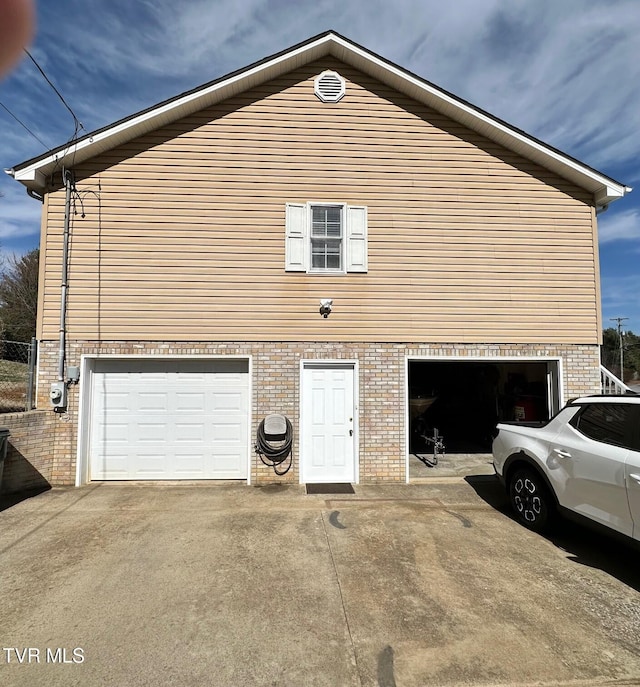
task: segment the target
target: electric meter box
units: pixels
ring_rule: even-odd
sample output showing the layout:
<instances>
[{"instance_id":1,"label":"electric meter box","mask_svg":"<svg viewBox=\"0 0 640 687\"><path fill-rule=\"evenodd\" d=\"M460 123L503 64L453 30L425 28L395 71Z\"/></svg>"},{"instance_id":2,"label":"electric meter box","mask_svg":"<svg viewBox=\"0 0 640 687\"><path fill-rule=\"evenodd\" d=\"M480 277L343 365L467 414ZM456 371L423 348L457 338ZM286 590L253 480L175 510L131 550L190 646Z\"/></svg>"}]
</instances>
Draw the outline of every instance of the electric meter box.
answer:
<instances>
[{"instance_id":1,"label":"electric meter box","mask_svg":"<svg viewBox=\"0 0 640 687\"><path fill-rule=\"evenodd\" d=\"M66 407L67 402L66 395L66 386L64 382L52 382L50 390L50 398L53 408L62 408Z\"/></svg>"}]
</instances>

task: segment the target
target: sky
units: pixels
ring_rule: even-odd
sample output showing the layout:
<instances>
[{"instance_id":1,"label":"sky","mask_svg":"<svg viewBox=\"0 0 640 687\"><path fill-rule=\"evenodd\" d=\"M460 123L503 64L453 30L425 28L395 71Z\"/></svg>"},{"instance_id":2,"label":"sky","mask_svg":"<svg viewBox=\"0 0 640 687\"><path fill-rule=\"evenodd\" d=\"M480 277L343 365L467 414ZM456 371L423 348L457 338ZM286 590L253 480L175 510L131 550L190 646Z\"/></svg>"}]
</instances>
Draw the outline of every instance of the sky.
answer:
<instances>
[{"instance_id":1,"label":"sky","mask_svg":"<svg viewBox=\"0 0 640 687\"><path fill-rule=\"evenodd\" d=\"M610 319L625 316L624 327L640 334L640 2L636 0L306 0L88 0L38 0L36 36L29 49L88 132L278 52L326 30L331 29L623 183L638 190L617 201L598 217L604 327L616 325ZM7 169L66 142L74 134L74 119L27 56L0 84L0 168ZM19 256L38 246L41 204L27 196L24 187L0 171L0 254Z\"/></svg>"}]
</instances>

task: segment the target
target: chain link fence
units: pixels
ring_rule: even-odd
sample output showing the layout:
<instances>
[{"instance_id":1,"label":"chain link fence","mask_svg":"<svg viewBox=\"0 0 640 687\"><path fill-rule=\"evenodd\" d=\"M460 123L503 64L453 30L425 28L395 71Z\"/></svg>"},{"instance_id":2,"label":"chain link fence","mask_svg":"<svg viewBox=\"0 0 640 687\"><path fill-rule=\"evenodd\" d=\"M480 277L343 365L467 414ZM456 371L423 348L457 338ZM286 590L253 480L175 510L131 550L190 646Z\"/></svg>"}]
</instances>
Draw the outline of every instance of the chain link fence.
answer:
<instances>
[{"instance_id":1,"label":"chain link fence","mask_svg":"<svg viewBox=\"0 0 640 687\"><path fill-rule=\"evenodd\" d=\"M36 340L32 339L31 343L18 342L4 340L0 341L0 413L18 412L33 409L36 354Z\"/></svg>"}]
</instances>

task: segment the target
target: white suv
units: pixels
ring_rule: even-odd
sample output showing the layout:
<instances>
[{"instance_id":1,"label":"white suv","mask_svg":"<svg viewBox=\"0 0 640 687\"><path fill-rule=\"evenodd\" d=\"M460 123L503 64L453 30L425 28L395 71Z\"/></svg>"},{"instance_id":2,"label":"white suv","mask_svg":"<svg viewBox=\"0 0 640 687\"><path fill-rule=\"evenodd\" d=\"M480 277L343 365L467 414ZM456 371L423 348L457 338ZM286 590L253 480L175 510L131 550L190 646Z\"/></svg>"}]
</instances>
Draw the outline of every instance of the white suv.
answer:
<instances>
[{"instance_id":1,"label":"white suv","mask_svg":"<svg viewBox=\"0 0 640 687\"><path fill-rule=\"evenodd\" d=\"M547 423L499 423L493 445L494 466L498 476L507 488L512 506L519 521L532 530L541 531L547 527L558 510L582 517L640 541L640 395L591 396L573 400Z\"/></svg>"}]
</instances>

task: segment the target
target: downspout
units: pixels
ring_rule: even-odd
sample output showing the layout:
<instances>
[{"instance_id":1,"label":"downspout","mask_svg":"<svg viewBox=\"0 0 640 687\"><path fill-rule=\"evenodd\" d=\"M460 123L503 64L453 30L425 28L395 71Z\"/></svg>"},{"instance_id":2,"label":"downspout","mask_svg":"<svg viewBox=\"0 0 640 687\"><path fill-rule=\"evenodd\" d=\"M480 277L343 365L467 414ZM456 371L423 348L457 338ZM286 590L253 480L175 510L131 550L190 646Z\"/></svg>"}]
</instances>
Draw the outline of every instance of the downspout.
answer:
<instances>
[{"instance_id":1,"label":"downspout","mask_svg":"<svg viewBox=\"0 0 640 687\"><path fill-rule=\"evenodd\" d=\"M33 189L27 186L26 188L26 192L30 197L35 199L43 203L44 201L44 196ZM4 171L7 175L15 179L16 177L15 169L11 168L5 168Z\"/></svg>"},{"instance_id":2,"label":"downspout","mask_svg":"<svg viewBox=\"0 0 640 687\"><path fill-rule=\"evenodd\" d=\"M72 174L70 170L63 170L63 178L65 189L65 211L64 220L63 243L61 291L59 337L58 368L58 382L64 383L65 361L66 333L66 313L68 278L68 259L70 232L71 198L72 186Z\"/></svg>"}]
</instances>

